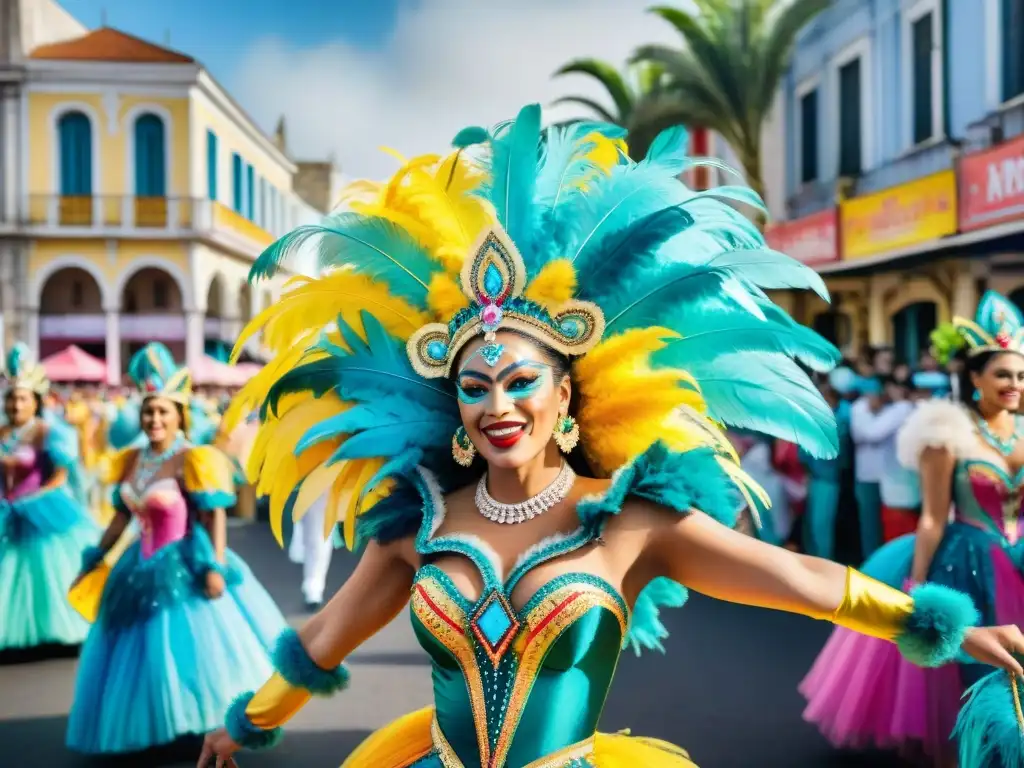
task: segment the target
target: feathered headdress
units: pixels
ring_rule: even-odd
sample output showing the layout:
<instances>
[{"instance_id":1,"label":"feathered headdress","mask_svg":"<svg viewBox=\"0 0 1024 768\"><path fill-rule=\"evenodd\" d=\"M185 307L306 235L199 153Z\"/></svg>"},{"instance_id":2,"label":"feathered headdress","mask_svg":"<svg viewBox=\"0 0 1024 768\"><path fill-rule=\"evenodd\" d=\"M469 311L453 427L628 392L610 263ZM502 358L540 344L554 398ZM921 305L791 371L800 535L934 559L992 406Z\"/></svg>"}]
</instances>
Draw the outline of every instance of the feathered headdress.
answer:
<instances>
[{"instance_id":1,"label":"feathered headdress","mask_svg":"<svg viewBox=\"0 0 1024 768\"><path fill-rule=\"evenodd\" d=\"M180 404L187 405L191 394L192 385L190 373L187 369L176 364L172 355L165 345L157 342L150 342L133 356L128 367L128 374L139 389L143 397L154 396L164 397Z\"/></svg>"},{"instance_id":2,"label":"feathered headdress","mask_svg":"<svg viewBox=\"0 0 1024 768\"><path fill-rule=\"evenodd\" d=\"M1024 354L1024 317L1014 304L997 292L989 290L982 297L974 321L955 316L952 322L968 347L968 356L986 352L1001 352L1010 351Z\"/></svg>"},{"instance_id":3,"label":"feathered headdress","mask_svg":"<svg viewBox=\"0 0 1024 768\"><path fill-rule=\"evenodd\" d=\"M28 347L23 343L17 342L6 355L4 374L10 387L27 389L41 396L46 395L49 390L50 385L44 368L35 361Z\"/></svg>"},{"instance_id":4,"label":"feathered headdress","mask_svg":"<svg viewBox=\"0 0 1024 768\"><path fill-rule=\"evenodd\" d=\"M834 415L794 358L809 368L827 371L839 360L838 350L772 304L764 290L810 288L827 299L823 281L806 266L766 247L760 231L730 202L764 208L751 189L729 186L695 193L678 176L698 163L686 157L687 133L678 127L661 134L642 163L632 162L622 150L622 129L592 123L542 130L539 106L529 106L494 130L467 128L458 134L454 154L412 159L385 184L357 183L345 199L348 208L316 226L301 227L273 244L255 263L250 279L269 275L309 238L319 238L320 278L294 278L281 300L250 322L235 349L260 330L276 357L242 389L226 416L230 423L252 407L261 407L262 424L248 466L259 495L270 497L272 526L280 539L283 513L298 518L326 492L351 547L367 533L412 525L394 510L418 510L403 479L416 465L434 470L444 491L466 481L450 457L451 436L460 424L455 388L446 375L459 348L471 338L513 327L572 357L582 447L593 471L606 476L660 440L675 452L710 447L749 504L763 504L764 494L743 472L719 425L723 423L783 437L822 457L838 451Z\"/></svg>"}]
</instances>

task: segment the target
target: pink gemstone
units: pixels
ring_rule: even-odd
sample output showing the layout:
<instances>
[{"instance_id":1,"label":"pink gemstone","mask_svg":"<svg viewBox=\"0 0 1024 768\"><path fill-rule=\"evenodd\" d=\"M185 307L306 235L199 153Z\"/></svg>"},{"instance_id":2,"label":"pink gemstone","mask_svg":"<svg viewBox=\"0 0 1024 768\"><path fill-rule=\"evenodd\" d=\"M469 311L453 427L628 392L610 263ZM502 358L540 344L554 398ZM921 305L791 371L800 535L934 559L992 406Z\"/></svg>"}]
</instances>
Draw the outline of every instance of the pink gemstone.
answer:
<instances>
[{"instance_id":1,"label":"pink gemstone","mask_svg":"<svg viewBox=\"0 0 1024 768\"><path fill-rule=\"evenodd\" d=\"M500 322L502 315L500 308L497 305L488 303L483 309L481 313L481 318L484 324L490 326L495 326Z\"/></svg>"}]
</instances>

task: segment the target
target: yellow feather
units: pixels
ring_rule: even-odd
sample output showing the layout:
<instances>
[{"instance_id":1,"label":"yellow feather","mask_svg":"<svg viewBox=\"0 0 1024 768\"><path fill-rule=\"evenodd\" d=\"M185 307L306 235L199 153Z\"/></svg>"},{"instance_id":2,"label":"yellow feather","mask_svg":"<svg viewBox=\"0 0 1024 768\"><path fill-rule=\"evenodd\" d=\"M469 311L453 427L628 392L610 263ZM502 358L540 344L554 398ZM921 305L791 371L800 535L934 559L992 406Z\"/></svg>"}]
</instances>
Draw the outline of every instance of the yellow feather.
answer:
<instances>
[{"instance_id":1,"label":"yellow feather","mask_svg":"<svg viewBox=\"0 0 1024 768\"><path fill-rule=\"evenodd\" d=\"M359 465L352 484L351 492L348 496L348 502L344 520L344 537L346 544L350 549L354 548L355 542L355 529L356 519L359 513L358 505L363 487L383 465L383 460L377 459L369 459L351 463ZM325 536L329 534L330 530L328 527L325 531Z\"/></svg>"},{"instance_id":2,"label":"yellow feather","mask_svg":"<svg viewBox=\"0 0 1024 768\"><path fill-rule=\"evenodd\" d=\"M760 529L761 521L758 509L754 502L755 497L766 508L770 508L771 504L770 498L760 485L749 476L739 465L724 457L718 457L718 464L732 480L742 496L751 513L755 525Z\"/></svg>"},{"instance_id":3,"label":"yellow feather","mask_svg":"<svg viewBox=\"0 0 1024 768\"><path fill-rule=\"evenodd\" d=\"M227 431L232 431L251 410L261 407L274 383L286 372L294 368L307 352L309 346L318 333L318 329L314 328L307 331L305 335L294 340L292 347L281 354L274 357L236 393L222 419L222 426ZM310 356L315 360L315 353Z\"/></svg>"},{"instance_id":4,"label":"yellow feather","mask_svg":"<svg viewBox=\"0 0 1024 768\"><path fill-rule=\"evenodd\" d=\"M337 478L342 469L341 463L330 465L322 464L311 471L302 482L293 509L293 521L297 522L301 520L311 506L324 495Z\"/></svg>"},{"instance_id":5,"label":"yellow feather","mask_svg":"<svg viewBox=\"0 0 1024 768\"><path fill-rule=\"evenodd\" d=\"M438 273L433 276L428 289L427 300L428 305L437 320L446 322L462 309L469 306L469 300L463 292L461 286L447 273Z\"/></svg>"},{"instance_id":6,"label":"yellow feather","mask_svg":"<svg viewBox=\"0 0 1024 768\"><path fill-rule=\"evenodd\" d=\"M627 150L626 142L621 139L611 139L599 133L595 132L583 138L582 142L595 144L594 148L588 153L587 157L606 173L618 163L621 154L625 154Z\"/></svg>"},{"instance_id":7,"label":"yellow feather","mask_svg":"<svg viewBox=\"0 0 1024 768\"><path fill-rule=\"evenodd\" d=\"M558 259L547 263L532 280L525 291L525 297L543 306L550 312L554 313L566 302L574 297L577 285L577 278L572 262L567 259Z\"/></svg>"}]
</instances>

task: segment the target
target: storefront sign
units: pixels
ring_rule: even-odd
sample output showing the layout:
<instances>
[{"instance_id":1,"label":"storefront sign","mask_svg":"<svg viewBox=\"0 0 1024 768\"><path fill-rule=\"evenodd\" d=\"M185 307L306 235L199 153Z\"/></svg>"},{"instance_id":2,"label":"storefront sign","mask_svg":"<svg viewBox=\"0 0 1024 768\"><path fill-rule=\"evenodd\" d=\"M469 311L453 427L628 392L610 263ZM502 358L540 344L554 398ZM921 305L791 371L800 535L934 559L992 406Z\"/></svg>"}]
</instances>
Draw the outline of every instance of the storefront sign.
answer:
<instances>
[{"instance_id":1,"label":"storefront sign","mask_svg":"<svg viewBox=\"0 0 1024 768\"><path fill-rule=\"evenodd\" d=\"M969 155L963 158L960 165L960 228L964 231L973 230L1024 217L1024 136L976 154Z\"/></svg>"},{"instance_id":2,"label":"storefront sign","mask_svg":"<svg viewBox=\"0 0 1024 768\"><path fill-rule=\"evenodd\" d=\"M765 235L766 241L770 247L808 265L822 264L838 260L837 222L838 218L834 208L804 218L782 222L768 226Z\"/></svg>"},{"instance_id":3,"label":"storefront sign","mask_svg":"<svg viewBox=\"0 0 1024 768\"><path fill-rule=\"evenodd\" d=\"M955 233L957 229L957 195L955 172L949 170L873 194L844 201L840 204L841 236L841 254L843 260L855 260L922 243Z\"/></svg>"}]
</instances>

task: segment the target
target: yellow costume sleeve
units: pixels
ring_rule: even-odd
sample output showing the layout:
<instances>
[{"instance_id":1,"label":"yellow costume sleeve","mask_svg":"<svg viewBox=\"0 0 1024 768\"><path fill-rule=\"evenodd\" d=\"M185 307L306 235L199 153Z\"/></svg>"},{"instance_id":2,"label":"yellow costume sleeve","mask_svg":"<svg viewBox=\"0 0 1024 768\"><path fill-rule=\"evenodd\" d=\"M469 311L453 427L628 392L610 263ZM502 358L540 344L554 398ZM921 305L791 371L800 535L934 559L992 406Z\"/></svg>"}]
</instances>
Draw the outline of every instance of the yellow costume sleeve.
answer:
<instances>
[{"instance_id":1,"label":"yellow costume sleeve","mask_svg":"<svg viewBox=\"0 0 1024 768\"><path fill-rule=\"evenodd\" d=\"M916 586L908 594L869 577L852 568L847 568L845 595L838 607L829 614L812 616L862 634L896 642L905 659L919 666L928 667L941 666L957 659L968 630L979 623L980 615L969 596L939 584L927 583Z\"/></svg>"},{"instance_id":2,"label":"yellow costume sleeve","mask_svg":"<svg viewBox=\"0 0 1024 768\"><path fill-rule=\"evenodd\" d=\"M100 464L99 471L100 479L103 484L110 485L118 483L124 479L127 469L138 449L130 447L105 454Z\"/></svg>"},{"instance_id":3,"label":"yellow costume sleeve","mask_svg":"<svg viewBox=\"0 0 1024 768\"><path fill-rule=\"evenodd\" d=\"M291 629L282 633L274 649L273 660L276 671L258 691L239 697L228 710L225 726L232 740L249 749L262 749L273 745L281 738L281 726L297 713L313 695L329 696L347 687L349 680L348 672L343 665L325 670L309 657L297 632Z\"/></svg>"},{"instance_id":4,"label":"yellow costume sleeve","mask_svg":"<svg viewBox=\"0 0 1024 768\"><path fill-rule=\"evenodd\" d=\"M196 446L189 449L184 458L184 482L185 490L194 506L201 511L208 511L219 508L228 508L234 506L236 498L232 465L227 457L219 450L211 446Z\"/></svg>"}]
</instances>

